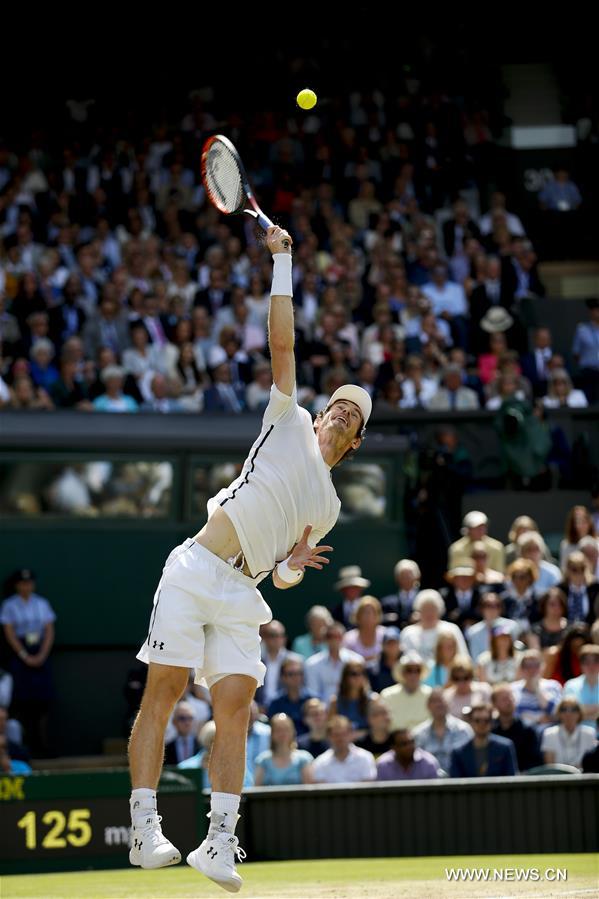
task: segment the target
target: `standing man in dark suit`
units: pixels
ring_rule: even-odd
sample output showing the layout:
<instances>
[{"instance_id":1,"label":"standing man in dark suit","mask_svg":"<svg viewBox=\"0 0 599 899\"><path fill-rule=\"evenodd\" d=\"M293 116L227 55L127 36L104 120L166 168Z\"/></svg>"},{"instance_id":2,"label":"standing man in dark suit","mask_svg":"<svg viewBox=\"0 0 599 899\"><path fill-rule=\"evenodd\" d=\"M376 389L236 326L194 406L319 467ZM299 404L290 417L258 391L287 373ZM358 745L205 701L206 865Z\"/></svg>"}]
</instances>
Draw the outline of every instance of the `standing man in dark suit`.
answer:
<instances>
[{"instance_id":1,"label":"standing man in dark suit","mask_svg":"<svg viewBox=\"0 0 599 899\"><path fill-rule=\"evenodd\" d=\"M519 771L524 772L543 763L543 758L541 754L539 739L535 730L532 726L525 724L515 713L515 702L514 695L508 683L495 685L492 694L493 704L498 714L493 723L492 730L495 735L511 740L514 744Z\"/></svg>"},{"instance_id":2,"label":"standing man in dark suit","mask_svg":"<svg viewBox=\"0 0 599 899\"><path fill-rule=\"evenodd\" d=\"M192 707L186 701L181 701L176 706L173 718L173 722L178 734L173 740L166 744L165 751L165 765L175 765L196 754L201 747L194 732L194 716Z\"/></svg>"},{"instance_id":3,"label":"standing man in dark suit","mask_svg":"<svg viewBox=\"0 0 599 899\"><path fill-rule=\"evenodd\" d=\"M454 202L453 207L453 217L446 221L443 225L443 239L446 255L450 258L462 252L465 240L468 238L475 238L480 240L481 235L478 226L470 217L467 203L461 198Z\"/></svg>"},{"instance_id":4,"label":"standing man in dark suit","mask_svg":"<svg viewBox=\"0 0 599 899\"><path fill-rule=\"evenodd\" d=\"M517 773L517 765L514 744L511 740L491 734L492 720L492 706L488 703L478 703L473 706L468 720L474 731L474 738L460 748L452 751L450 766L450 777L487 777L512 776Z\"/></svg>"},{"instance_id":5,"label":"standing man in dark suit","mask_svg":"<svg viewBox=\"0 0 599 899\"><path fill-rule=\"evenodd\" d=\"M535 397L545 396L547 392L549 371L549 363L553 355L552 344L552 336L549 328L543 326L535 329L533 337L533 346L530 352L524 354L521 358L522 373L531 383Z\"/></svg>"},{"instance_id":6,"label":"standing man in dark suit","mask_svg":"<svg viewBox=\"0 0 599 899\"><path fill-rule=\"evenodd\" d=\"M85 324L83 332L83 338L87 357L95 359L102 347L108 347L114 352L117 358L121 357L123 352L130 344L130 333L129 324L126 314L120 310L116 297L106 293L102 298L99 305L99 310L95 315L90 317Z\"/></svg>"},{"instance_id":7,"label":"standing man in dark suit","mask_svg":"<svg viewBox=\"0 0 599 899\"><path fill-rule=\"evenodd\" d=\"M222 307L230 305L231 301L231 291L227 289L225 276L223 272L220 268L215 268L210 273L208 288L197 292L193 303L194 307L201 306L207 309L210 315L214 316Z\"/></svg>"}]
</instances>

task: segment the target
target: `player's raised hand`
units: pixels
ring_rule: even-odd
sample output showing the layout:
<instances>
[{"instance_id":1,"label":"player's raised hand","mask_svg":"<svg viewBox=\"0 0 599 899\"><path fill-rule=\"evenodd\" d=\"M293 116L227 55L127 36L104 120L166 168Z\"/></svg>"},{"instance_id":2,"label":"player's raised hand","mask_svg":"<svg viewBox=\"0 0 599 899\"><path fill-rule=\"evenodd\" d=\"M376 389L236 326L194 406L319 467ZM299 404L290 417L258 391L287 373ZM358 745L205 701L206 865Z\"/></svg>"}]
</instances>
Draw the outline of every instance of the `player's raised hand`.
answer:
<instances>
[{"instance_id":1,"label":"player's raised hand","mask_svg":"<svg viewBox=\"0 0 599 899\"><path fill-rule=\"evenodd\" d=\"M292 239L287 231L277 226L272 226L267 229L266 242L269 249L272 254L279 253L291 253Z\"/></svg>"},{"instance_id":2,"label":"player's raised hand","mask_svg":"<svg viewBox=\"0 0 599 899\"><path fill-rule=\"evenodd\" d=\"M332 552L334 547L327 545L320 545L312 548L308 543L308 539L312 529L312 525L307 525L300 540L295 544L287 561L290 569L305 571L306 567L322 570L324 564L329 564L329 559L320 554L324 552Z\"/></svg>"}]
</instances>

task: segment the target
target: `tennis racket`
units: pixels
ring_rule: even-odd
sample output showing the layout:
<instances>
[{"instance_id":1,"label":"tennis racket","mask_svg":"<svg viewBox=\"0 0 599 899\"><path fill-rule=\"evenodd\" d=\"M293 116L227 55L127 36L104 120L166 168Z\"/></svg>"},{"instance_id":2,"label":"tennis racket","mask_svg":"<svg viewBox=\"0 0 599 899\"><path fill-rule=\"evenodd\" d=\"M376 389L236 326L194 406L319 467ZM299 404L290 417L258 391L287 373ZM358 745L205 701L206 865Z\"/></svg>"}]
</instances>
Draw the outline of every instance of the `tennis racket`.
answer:
<instances>
[{"instance_id":1,"label":"tennis racket","mask_svg":"<svg viewBox=\"0 0 599 899\"><path fill-rule=\"evenodd\" d=\"M209 201L221 212L228 215L245 213L253 217L265 231L274 224L261 210L252 192L240 155L230 140L222 135L214 135L207 140L203 148L201 160L202 179ZM287 249L290 242L284 240L284 244ZM251 209L246 206L246 202L250 204Z\"/></svg>"}]
</instances>

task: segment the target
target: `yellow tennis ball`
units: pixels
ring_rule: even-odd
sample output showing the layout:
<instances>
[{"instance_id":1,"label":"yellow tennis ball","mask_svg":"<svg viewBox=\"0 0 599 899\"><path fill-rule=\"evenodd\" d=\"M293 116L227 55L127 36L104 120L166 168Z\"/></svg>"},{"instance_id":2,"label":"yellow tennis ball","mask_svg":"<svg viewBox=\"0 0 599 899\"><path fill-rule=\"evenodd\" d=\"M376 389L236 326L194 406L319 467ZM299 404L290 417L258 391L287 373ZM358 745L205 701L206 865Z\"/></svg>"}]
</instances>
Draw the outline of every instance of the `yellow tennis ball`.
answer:
<instances>
[{"instance_id":1,"label":"yellow tennis ball","mask_svg":"<svg viewBox=\"0 0 599 899\"><path fill-rule=\"evenodd\" d=\"M309 110L315 106L317 102L317 97L314 91L306 88L299 92L296 99L298 106L305 110Z\"/></svg>"}]
</instances>

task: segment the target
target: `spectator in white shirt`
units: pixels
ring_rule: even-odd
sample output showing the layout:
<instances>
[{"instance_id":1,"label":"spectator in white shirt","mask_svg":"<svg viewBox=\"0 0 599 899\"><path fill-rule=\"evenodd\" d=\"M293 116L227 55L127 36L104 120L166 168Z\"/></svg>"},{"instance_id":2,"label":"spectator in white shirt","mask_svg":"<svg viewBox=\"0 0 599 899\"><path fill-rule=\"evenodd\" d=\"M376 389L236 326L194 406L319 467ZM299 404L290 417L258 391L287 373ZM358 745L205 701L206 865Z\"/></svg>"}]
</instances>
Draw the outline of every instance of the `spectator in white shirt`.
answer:
<instances>
[{"instance_id":1,"label":"spectator in white shirt","mask_svg":"<svg viewBox=\"0 0 599 899\"><path fill-rule=\"evenodd\" d=\"M506 196L502 193L498 191L491 195L489 210L479 220L479 228L482 236L490 235L493 230L493 224L497 213L501 213L511 236L519 237L526 235L521 221L518 216L506 210Z\"/></svg>"},{"instance_id":2,"label":"spectator in white shirt","mask_svg":"<svg viewBox=\"0 0 599 899\"><path fill-rule=\"evenodd\" d=\"M438 384L436 379L426 376L424 370L424 362L420 356L410 355L406 362L406 378L401 384L403 396L400 402L400 408L427 408L431 399L438 389Z\"/></svg>"},{"instance_id":3,"label":"spectator in white shirt","mask_svg":"<svg viewBox=\"0 0 599 899\"><path fill-rule=\"evenodd\" d=\"M489 649L492 632L494 627L501 627L510 631L514 641L520 632L520 628L516 622L501 615L503 607L502 600L496 593L488 592L483 597L480 604L480 609L483 620L473 625L466 630L466 636L472 658L477 660L481 653Z\"/></svg>"},{"instance_id":4,"label":"spectator in white shirt","mask_svg":"<svg viewBox=\"0 0 599 899\"><path fill-rule=\"evenodd\" d=\"M419 623L407 626L401 633L400 644L403 652L416 652L421 656L426 664L430 665L434 664L435 650L438 637L440 631L452 633L456 639L459 654L468 655L468 650L463 636L458 626L451 622L440 621L446 610L443 599L437 590L428 589L419 592L414 604L414 611L419 613L420 617Z\"/></svg>"},{"instance_id":5,"label":"spectator in white shirt","mask_svg":"<svg viewBox=\"0 0 599 899\"><path fill-rule=\"evenodd\" d=\"M326 635L327 649L309 657L305 664L305 683L308 691L328 704L333 696L337 694L344 666L347 662L362 663L363 659L361 655L341 645L346 630L341 622L334 622L327 627Z\"/></svg>"},{"instance_id":6,"label":"spectator in white shirt","mask_svg":"<svg viewBox=\"0 0 599 899\"><path fill-rule=\"evenodd\" d=\"M433 269L431 275L431 281L423 286L422 291L432 301L433 311L436 316L444 319L451 325L455 343L465 348L467 344L467 326L468 306L464 289L460 284L449 281L447 267L443 264L436 264Z\"/></svg>"},{"instance_id":7,"label":"spectator in white shirt","mask_svg":"<svg viewBox=\"0 0 599 899\"><path fill-rule=\"evenodd\" d=\"M376 762L372 753L356 746L351 741L352 727L350 721L344 716L336 715L329 720L327 727L327 738L331 745L331 749L327 750L315 760L312 766L312 773L315 783L351 783L373 781L377 778Z\"/></svg>"},{"instance_id":8,"label":"spectator in white shirt","mask_svg":"<svg viewBox=\"0 0 599 899\"><path fill-rule=\"evenodd\" d=\"M565 764L581 768L583 756L594 748L597 742L595 729L583 723L583 711L579 702L570 695L561 700L557 707L556 712L559 723L544 730L542 737L541 747L546 764Z\"/></svg>"},{"instance_id":9,"label":"spectator in white shirt","mask_svg":"<svg viewBox=\"0 0 599 899\"><path fill-rule=\"evenodd\" d=\"M457 410L471 410L479 408L479 401L476 392L462 383L463 373L461 367L455 364L451 364L445 367L443 374L443 385L439 387L429 401L428 408L432 410L442 411Z\"/></svg>"},{"instance_id":10,"label":"spectator in white shirt","mask_svg":"<svg viewBox=\"0 0 599 899\"><path fill-rule=\"evenodd\" d=\"M584 408L588 406L588 401L583 391L574 388L570 377L567 371L561 367L553 370L549 373L547 394L543 399L543 403L545 407L550 409L566 407L571 408Z\"/></svg>"}]
</instances>

